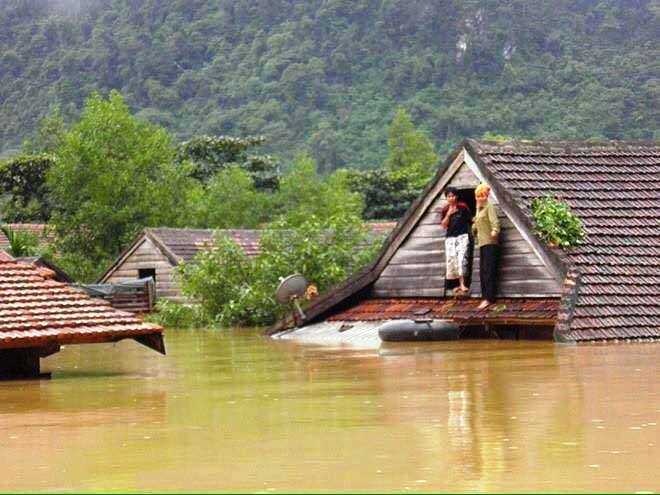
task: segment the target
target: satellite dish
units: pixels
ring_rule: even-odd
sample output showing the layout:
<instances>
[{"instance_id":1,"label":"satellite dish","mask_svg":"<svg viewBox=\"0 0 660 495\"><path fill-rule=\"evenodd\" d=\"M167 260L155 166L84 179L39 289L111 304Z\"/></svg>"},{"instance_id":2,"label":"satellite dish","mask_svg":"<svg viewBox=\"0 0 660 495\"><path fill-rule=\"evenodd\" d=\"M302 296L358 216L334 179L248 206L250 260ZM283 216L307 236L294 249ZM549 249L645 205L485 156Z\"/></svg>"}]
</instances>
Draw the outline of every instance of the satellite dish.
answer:
<instances>
[{"instance_id":1,"label":"satellite dish","mask_svg":"<svg viewBox=\"0 0 660 495\"><path fill-rule=\"evenodd\" d=\"M304 297L309 284L305 277L299 274L293 274L281 280L281 281L276 291L275 298L279 303L284 304L293 303L302 321L305 319L305 315L297 300Z\"/></svg>"},{"instance_id":2,"label":"satellite dish","mask_svg":"<svg viewBox=\"0 0 660 495\"><path fill-rule=\"evenodd\" d=\"M277 301L283 304L290 303L292 299L304 297L307 288L309 284L305 277L299 274L294 274L282 279L277 289L275 297Z\"/></svg>"}]
</instances>

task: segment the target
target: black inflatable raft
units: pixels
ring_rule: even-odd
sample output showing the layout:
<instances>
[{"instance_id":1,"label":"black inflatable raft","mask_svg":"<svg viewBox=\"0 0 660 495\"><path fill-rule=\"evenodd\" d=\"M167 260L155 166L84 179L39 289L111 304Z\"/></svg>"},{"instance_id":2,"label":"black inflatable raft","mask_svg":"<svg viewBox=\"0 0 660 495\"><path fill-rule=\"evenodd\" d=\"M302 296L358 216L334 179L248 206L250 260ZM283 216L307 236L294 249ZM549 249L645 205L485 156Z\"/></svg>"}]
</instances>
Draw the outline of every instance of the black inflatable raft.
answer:
<instances>
[{"instance_id":1,"label":"black inflatable raft","mask_svg":"<svg viewBox=\"0 0 660 495\"><path fill-rule=\"evenodd\" d=\"M436 341L457 340L460 335L459 326L451 321L445 320L418 321L410 320L395 320L386 323L378 328L379 337L386 342L423 341Z\"/></svg>"}]
</instances>

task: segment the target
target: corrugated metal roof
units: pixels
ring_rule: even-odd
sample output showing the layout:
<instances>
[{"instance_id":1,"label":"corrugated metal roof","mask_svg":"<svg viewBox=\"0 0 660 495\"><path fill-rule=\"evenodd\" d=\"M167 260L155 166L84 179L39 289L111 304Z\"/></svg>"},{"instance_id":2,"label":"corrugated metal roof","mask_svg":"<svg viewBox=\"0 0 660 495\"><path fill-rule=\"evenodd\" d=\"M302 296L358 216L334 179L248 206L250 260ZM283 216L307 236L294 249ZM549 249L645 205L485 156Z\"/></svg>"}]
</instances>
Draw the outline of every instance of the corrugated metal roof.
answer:
<instances>
[{"instance_id":1,"label":"corrugated metal roof","mask_svg":"<svg viewBox=\"0 0 660 495\"><path fill-rule=\"evenodd\" d=\"M326 321L293 330L288 330L271 336L276 339L291 340L308 344L314 344L330 346L343 346L345 345L353 347L374 349L380 346L381 340L378 334L378 327L382 325L383 321L352 321L348 322Z\"/></svg>"}]
</instances>

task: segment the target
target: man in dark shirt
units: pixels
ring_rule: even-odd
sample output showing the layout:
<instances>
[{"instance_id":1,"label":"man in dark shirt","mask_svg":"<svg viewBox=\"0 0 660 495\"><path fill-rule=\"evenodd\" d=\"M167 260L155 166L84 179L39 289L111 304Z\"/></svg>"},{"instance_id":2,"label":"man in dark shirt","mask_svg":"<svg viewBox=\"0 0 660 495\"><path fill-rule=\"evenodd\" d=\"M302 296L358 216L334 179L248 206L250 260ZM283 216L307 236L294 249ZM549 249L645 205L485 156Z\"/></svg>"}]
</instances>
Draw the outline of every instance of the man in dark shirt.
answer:
<instances>
[{"instance_id":1,"label":"man in dark shirt","mask_svg":"<svg viewBox=\"0 0 660 495\"><path fill-rule=\"evenodd\" d=\"M465 294L469 292L469 288L465 285L465 276L467 271L468 261L467 254L469 243L469 233L471 225L471 213L467 204L458 200L457 190L449 186L446 190L446 196L448 204L441 210L441 226L446 229L445 249L446 261L446 280L454 280L458 279L459 285L455 292Z\"/></svg>"}]
</instances>

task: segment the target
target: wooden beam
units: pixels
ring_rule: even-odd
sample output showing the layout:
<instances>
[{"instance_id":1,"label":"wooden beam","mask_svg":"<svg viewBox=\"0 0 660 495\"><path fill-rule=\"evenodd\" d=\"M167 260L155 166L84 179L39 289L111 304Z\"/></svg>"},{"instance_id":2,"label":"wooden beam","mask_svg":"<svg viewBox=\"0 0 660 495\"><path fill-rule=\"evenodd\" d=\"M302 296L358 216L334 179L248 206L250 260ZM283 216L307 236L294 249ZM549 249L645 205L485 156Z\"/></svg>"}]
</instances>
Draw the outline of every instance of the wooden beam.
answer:
<instances>
[{"instance_id":1,"label":"wooden beam","mask_svg":"<svg viewBox=\"0 0 660 495\"><path fill-rule=\"evenodd\" d=\"M4 380L21 379L50 378L50 373L40 374L40 348L19 348L17 349L4 349L0 350L0 379Z\"/></svg>"},{"instance_id":2,"label":"wooden beam","mask_svg":"<svg viewBox=\"0 0 660 495\"><path fill-rule=\"evenodd\" d=\"M135 337L134 336L134 340L141 344L162 354L166 356L166 351L164 341L162 334L158 333L153 334L148 334Z\"/></svg>"}]
</instances>

